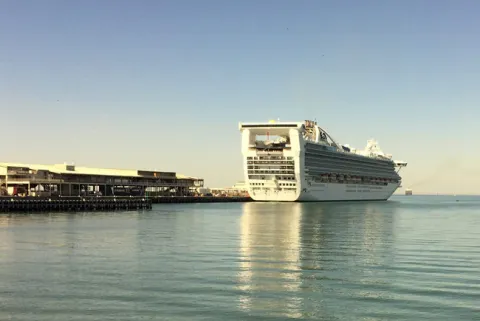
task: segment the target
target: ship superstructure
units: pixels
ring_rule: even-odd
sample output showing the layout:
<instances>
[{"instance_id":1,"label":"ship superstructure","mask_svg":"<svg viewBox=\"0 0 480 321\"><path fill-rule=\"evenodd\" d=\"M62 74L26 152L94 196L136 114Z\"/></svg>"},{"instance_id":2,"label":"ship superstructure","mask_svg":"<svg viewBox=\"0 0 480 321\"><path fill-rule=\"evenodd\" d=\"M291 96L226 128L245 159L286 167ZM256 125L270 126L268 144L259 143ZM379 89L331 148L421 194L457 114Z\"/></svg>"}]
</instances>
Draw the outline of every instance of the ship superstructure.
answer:
<instances>
[{"instance_id":1,"label":"ship superstructure","mask_svg":"<svg viewBox=\"0 0 480 321\"><path fill-rule=\"evenodd\" d=\"M401 184L401 178L398 173L401 167L405 167L408 163L392 160L392 155L384 154L375 140L368 140L365 150L357 150L347 145L340 145L323 129L314 121L307 120L303 122L280 122L240 123L239 128L242 134L242 153L244 160L245 181L250 195L254 200L261 201L336 201L359 200L387 200Z\"/></svg>"}]
</instances>

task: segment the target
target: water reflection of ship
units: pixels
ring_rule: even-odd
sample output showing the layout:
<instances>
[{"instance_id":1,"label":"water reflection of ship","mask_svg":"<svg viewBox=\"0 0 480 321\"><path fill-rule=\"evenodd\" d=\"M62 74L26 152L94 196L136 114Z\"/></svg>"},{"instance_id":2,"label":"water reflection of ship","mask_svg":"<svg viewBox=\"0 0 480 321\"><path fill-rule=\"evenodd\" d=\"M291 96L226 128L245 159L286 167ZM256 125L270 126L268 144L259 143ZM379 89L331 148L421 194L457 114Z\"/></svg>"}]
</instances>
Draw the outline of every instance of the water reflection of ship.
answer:
<instances>
[{"instance_id":1,"label":"water reflection of ship","mask_svg":"<svg viewBox=\"0 0 480 321\"><path fill-rule=\"evenodd\" d=\"M279 317L304 317L306 312L310 317L323 318L328 317L333 319L342 305L335 301L338 297L349 296L361 298L385 298L385 294L376 291L375 285L391 282L377 266L392 265L394 253L391 246L394 242L393 230L395 203L375 203L351 203L316 204L304 203L245 203L241 220L241 264L239 276L239 288L242 292L239 305L241 309L251 312L261 310L275 311ZM346 291L340 284L362 284L362 287Z\"/></svg>"},{"instance_id":2,"label":"water reflection of ship","mask_svg":"<svg viewBox=\"0 0 480 321\"><path fill-rule=\"evenodd\" d=\"M301 240L302 244L302 265L314 264L310 268L316 268L315 263L322 263L324 267L317 267L325 270L325 265L333 264L332 268L337 269L337 260L355 260L355 264L378 265L387 257L377 254L391 252L391 246L393 242L393 227L394 219L393 212L396 206L389 203L364 202L353 205L349 203L328 204L321 207L310 204L303 204L302 209Z\"/></svg>"},{"instance_id":3,"label":"water reflection of ship","mask_svg":"<svg viewBox=\"0 0 480 321\"><path fill-rule=\"evenodd\" d=\"M239 288L245 294L240 297L240 308L250 311L267 309L285 317L300 317L301 298L297 296L301 285L299 260L300 250L300 239L301 203L285 203L279 204L257 203L244 203L241 221L241 260L239 278ZM260 298L256 296L256 292L268 293L269 298L265 297Z\"/></svg>"},{"instance_id":4,"label":"water reflection of ship","mask_svg":"<svg viewBox=\"0 0 480 321\"><path fill-rule=\"evenodd\" d=\"M394 265L394 238L393 227L395 217L394 213L396 206L394 202L379 203L375 202L355 203L334 203L323 206L312 204L304 204L302 208L301 241L302 247L301 262L303 283L301 288L305 291L316 292L325 292L324 287L334 287L329 292L329 296L333 295L337 300L350 299L387 299L391 296L379 290L379 286L387 285L392 282L388 271L382 267ZM327 297L320 308L314 304L304 304L304 308L310 311L315 310L312 314L335 315L337 311L332 311L339 302L330 302ZM335 284L353 284L358 286L351 288L335 287Z\"/></svg>"}]
</instances>

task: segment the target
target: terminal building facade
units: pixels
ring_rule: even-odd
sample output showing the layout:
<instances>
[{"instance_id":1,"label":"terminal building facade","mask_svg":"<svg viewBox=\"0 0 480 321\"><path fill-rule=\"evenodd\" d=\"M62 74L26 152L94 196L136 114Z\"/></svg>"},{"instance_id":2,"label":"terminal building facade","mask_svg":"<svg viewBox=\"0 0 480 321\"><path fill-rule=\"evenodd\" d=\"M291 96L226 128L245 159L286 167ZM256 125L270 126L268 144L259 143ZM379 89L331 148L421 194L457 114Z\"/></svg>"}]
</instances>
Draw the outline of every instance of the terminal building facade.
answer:
<instances>
[{"instance_id":1,"label":"terminal building facade","mask_svg":"<svg viewBox=\"0 0 480 321\"><path fill-rule=\"evenodd\" d=\"M204 181L200 178L184 176L173 172L142 170L116 169L89 168L66 164L43 165L35 164L0 163L0 196L189 196L194 194L197 189L203 187Z\"/></svg>"}]
</instances>

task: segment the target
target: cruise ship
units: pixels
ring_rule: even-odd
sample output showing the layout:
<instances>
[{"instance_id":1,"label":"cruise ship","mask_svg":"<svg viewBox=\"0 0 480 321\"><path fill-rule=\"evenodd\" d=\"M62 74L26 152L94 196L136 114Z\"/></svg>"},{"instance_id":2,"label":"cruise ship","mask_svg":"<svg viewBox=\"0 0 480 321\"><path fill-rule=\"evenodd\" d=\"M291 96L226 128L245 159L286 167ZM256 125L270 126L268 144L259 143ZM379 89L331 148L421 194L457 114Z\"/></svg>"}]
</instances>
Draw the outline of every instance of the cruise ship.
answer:
<instances>
[{"instance_id":1,"label":"cruise ship","mask_svg":"<svg viewBox=\"0 0 480 321\"><path fill-rule=\"evenodd\" d=\"M316 121L307 120L303 122L287 122L273 121L253 123L239 123L239 127L242 137L242 153L244 161L244 169L245 181L250 195L254 201L283 201L288 202L301 201L349 201L372 200L388 200L401 184L400 169L406 166L406 162L393 160L391 155L383 153L375 140L368 140L365 150L357 150L347 145L340 145L325 130L318 126Z\"/></svg>"}]
</instances>

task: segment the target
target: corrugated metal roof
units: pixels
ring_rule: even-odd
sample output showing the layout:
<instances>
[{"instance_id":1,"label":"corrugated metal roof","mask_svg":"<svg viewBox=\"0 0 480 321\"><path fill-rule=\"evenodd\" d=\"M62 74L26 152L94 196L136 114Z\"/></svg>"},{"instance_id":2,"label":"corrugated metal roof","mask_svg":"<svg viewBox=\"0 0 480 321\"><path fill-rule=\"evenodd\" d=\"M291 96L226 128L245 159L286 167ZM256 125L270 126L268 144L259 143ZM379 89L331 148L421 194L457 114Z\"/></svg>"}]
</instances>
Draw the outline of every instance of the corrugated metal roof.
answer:
<instances>
[{"instance_id":1,"label":"corrugated metal roof","mask_svg":"<svg viewBox=\"0 0 480 321\"><path fill-rule=\"evenodd\" d=\"M93 175L123 176L134 177L139 177L137 170L112 169L96 168L92 168L77 166L75 166L73 171L71 170L67 170L65 164L56 164L52 165L38 164L7 163L0 163L0 166L7 167L27 167L34 170L42 170L49 171L54 173L63 174Z\"/></svg>"},{"instance_id":2,"label":"corrugated metal roof","mask_svg":"<svg viewBox=\"0 0 480 321\"><path fill-rule=\"evenodd\" d=\"M98 168L94 168L78 166L74 165L74 170L67 170L67 164L56 164L52 165L38 164L8 163L0 163L0 174L5 176L7 167L27 167L34 170L43 170L48 171L59 174L66 174L89 175L102 175L109 176L132 177L144 177L139 175L137 169L116 169ZM180 179L198 179L198 178L186 176L181 174L176 174L176 177Z\"/></svg>"}]
</instances>

